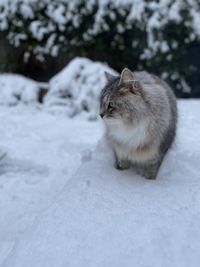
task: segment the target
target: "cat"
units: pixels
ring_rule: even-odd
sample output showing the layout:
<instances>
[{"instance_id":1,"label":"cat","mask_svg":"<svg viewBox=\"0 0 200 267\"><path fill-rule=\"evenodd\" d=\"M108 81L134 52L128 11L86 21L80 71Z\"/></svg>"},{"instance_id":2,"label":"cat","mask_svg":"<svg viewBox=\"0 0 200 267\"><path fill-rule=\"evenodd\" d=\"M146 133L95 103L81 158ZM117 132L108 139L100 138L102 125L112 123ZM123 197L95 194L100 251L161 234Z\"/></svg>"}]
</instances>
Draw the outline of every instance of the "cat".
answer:
<instances>
[{"instance_id":1,"label":"cat","mask_svg":"<svg viewBox=\"0 0 200 267\"><path fill-rule=\"evenodd\" d=\"M101 92L100 101L100 117L104 120L106 127L106 135L114 151L116 168L121 170L133 167L137 173L148 179L156 179L157 173L165 155L172 144L176 135L177 113L176 98L171 88L163 80L156 76L144 71L136 72L132 73L128 68L124 68L120 76L114 76L105 72L107 83Z\"/></svg>"}]
</instances>

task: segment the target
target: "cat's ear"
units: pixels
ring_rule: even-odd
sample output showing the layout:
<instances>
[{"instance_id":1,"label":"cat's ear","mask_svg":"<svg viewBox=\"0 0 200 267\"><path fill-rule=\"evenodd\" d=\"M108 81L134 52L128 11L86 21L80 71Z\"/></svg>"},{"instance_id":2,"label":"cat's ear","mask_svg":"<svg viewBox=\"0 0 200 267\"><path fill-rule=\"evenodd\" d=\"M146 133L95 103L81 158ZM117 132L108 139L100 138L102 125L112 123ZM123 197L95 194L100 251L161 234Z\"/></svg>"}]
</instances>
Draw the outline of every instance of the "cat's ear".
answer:
<instances>
[{"instance_id":1,"label":"cat's ear","mask_svg":"<svg viewBox=\"0 0 200 267\"><path fill-rule=\"evenodd\" d=\"M124 68L121 73L120 78L119 85L129 83L133 81L134 79L133 74L128 68Z\"/></svg>"},{"instance_id":2,"label":"cat's ear","mask_svg":"<svg viewBox=\"0 0 200 267\"><path fill-rule=\"evenodd\" d=\"M105 71L104 73L106 78L107 82L109 82L115 78L117 77Z\"/></svg>"},{"instance_id":3,"label":"cat's ear","mask_svg":"<svg viewBox=\"0 0 200 267\"><path fill-rule=\"evenodd\" d=\"M136 95L142 95L143 93L143 89L139 81L134 78L134 74L127 68L124 68L122 72L120 78L120 83L119 81L120 90L119 88L120 93L124 94L128 92L130 92Z\"/></svg>"},{"instance_id":4,"label":"cat's ear","mask_svg":"<svg viewBox=\"0 0 200 267\"><path fill-rule=\"evenodd\" d=\"M129 93L131 93L135 95L139 95L142 96L143 94L143 89L139 81L133 80L135 81L132 81L123 86L122 85L119 89L119 93L122 95Z\"/></svg>"}]
</instances>

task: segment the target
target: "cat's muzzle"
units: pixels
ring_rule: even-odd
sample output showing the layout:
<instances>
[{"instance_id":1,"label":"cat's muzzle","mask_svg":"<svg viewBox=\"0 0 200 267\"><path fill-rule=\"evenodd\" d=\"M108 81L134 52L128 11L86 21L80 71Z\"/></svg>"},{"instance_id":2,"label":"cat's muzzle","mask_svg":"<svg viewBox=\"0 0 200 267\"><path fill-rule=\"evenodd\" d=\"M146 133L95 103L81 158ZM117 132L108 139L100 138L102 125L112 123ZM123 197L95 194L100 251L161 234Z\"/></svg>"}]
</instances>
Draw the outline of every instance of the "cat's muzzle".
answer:
<instances>
[{"instance_id":1,"label":"cat's muzzle","mask_svg":"<svg viewBox=\"0 0 200 267\"><path fill-rule=\"evenodd\" d=\"M99 114L102 119L104 119L102 118L106 115L103 113L101 113Z\"/></svg>"}]
</instances>

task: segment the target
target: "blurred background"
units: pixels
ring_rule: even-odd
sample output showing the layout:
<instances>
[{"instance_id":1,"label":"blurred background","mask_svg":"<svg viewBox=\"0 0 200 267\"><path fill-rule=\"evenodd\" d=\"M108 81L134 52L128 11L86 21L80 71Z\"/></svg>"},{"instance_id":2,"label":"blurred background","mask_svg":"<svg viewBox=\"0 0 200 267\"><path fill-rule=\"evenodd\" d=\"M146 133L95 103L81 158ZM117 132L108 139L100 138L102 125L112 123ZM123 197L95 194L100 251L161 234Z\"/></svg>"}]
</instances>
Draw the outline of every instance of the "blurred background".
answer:
<instances>
[{"instance_id":1,"label":"blurred background","mask_svg":"<svg viewBox=\"0 0 200 267\"><path fill-rule=\"evenodd\" d=\"M160 76L171 84L177 96L183 98L195 98L200 97L200 0L74 0L0 0L0 72L10 72L22 74L38 81L46 82L68 64L75 57L85 57L95 61L99 61L107 64L113 69L119 72L126 66L133 70L147 70Z\"/></svg>"}]
</instances>

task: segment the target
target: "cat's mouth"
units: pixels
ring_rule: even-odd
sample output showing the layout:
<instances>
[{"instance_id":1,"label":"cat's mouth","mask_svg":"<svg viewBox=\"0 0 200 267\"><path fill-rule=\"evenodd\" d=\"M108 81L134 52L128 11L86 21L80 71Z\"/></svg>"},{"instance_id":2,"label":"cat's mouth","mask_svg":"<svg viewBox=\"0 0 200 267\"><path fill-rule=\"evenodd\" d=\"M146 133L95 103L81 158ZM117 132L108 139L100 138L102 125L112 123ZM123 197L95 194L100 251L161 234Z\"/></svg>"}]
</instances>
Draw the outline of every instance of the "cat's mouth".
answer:
<instances>
[{"instance_id":1,"label":"cat's mouth","mask_svg":"<svg viewBox=\"0 0 200 267\"><path fill-rule=\"evenodd\" d=\"M104 113L100 113L99 116L103 119L105 115Z\"/></svg>"},{"instance_id":2,"label":"cat's mouth","mask_svg":"<svg viewBox=\"0 0 200 267\"><path fill-rule=\"evenodd\" d=\"M121 123L121 120L122 119L111 116L104 116L103 121L108 125L116 125L117 123L117 126L120 121Z\"/></svg>"},{"instance_id":3,"label":"cat's mouth","mask_svg":"<svg viewBox=\"0 0 200 267\"><path fill-rule=\"evenodd\" d=\"M104 114L99 114L102 119L104 120L108 120L117 119L115 117L110 115Z\"/></svg>"}]
</instances>

